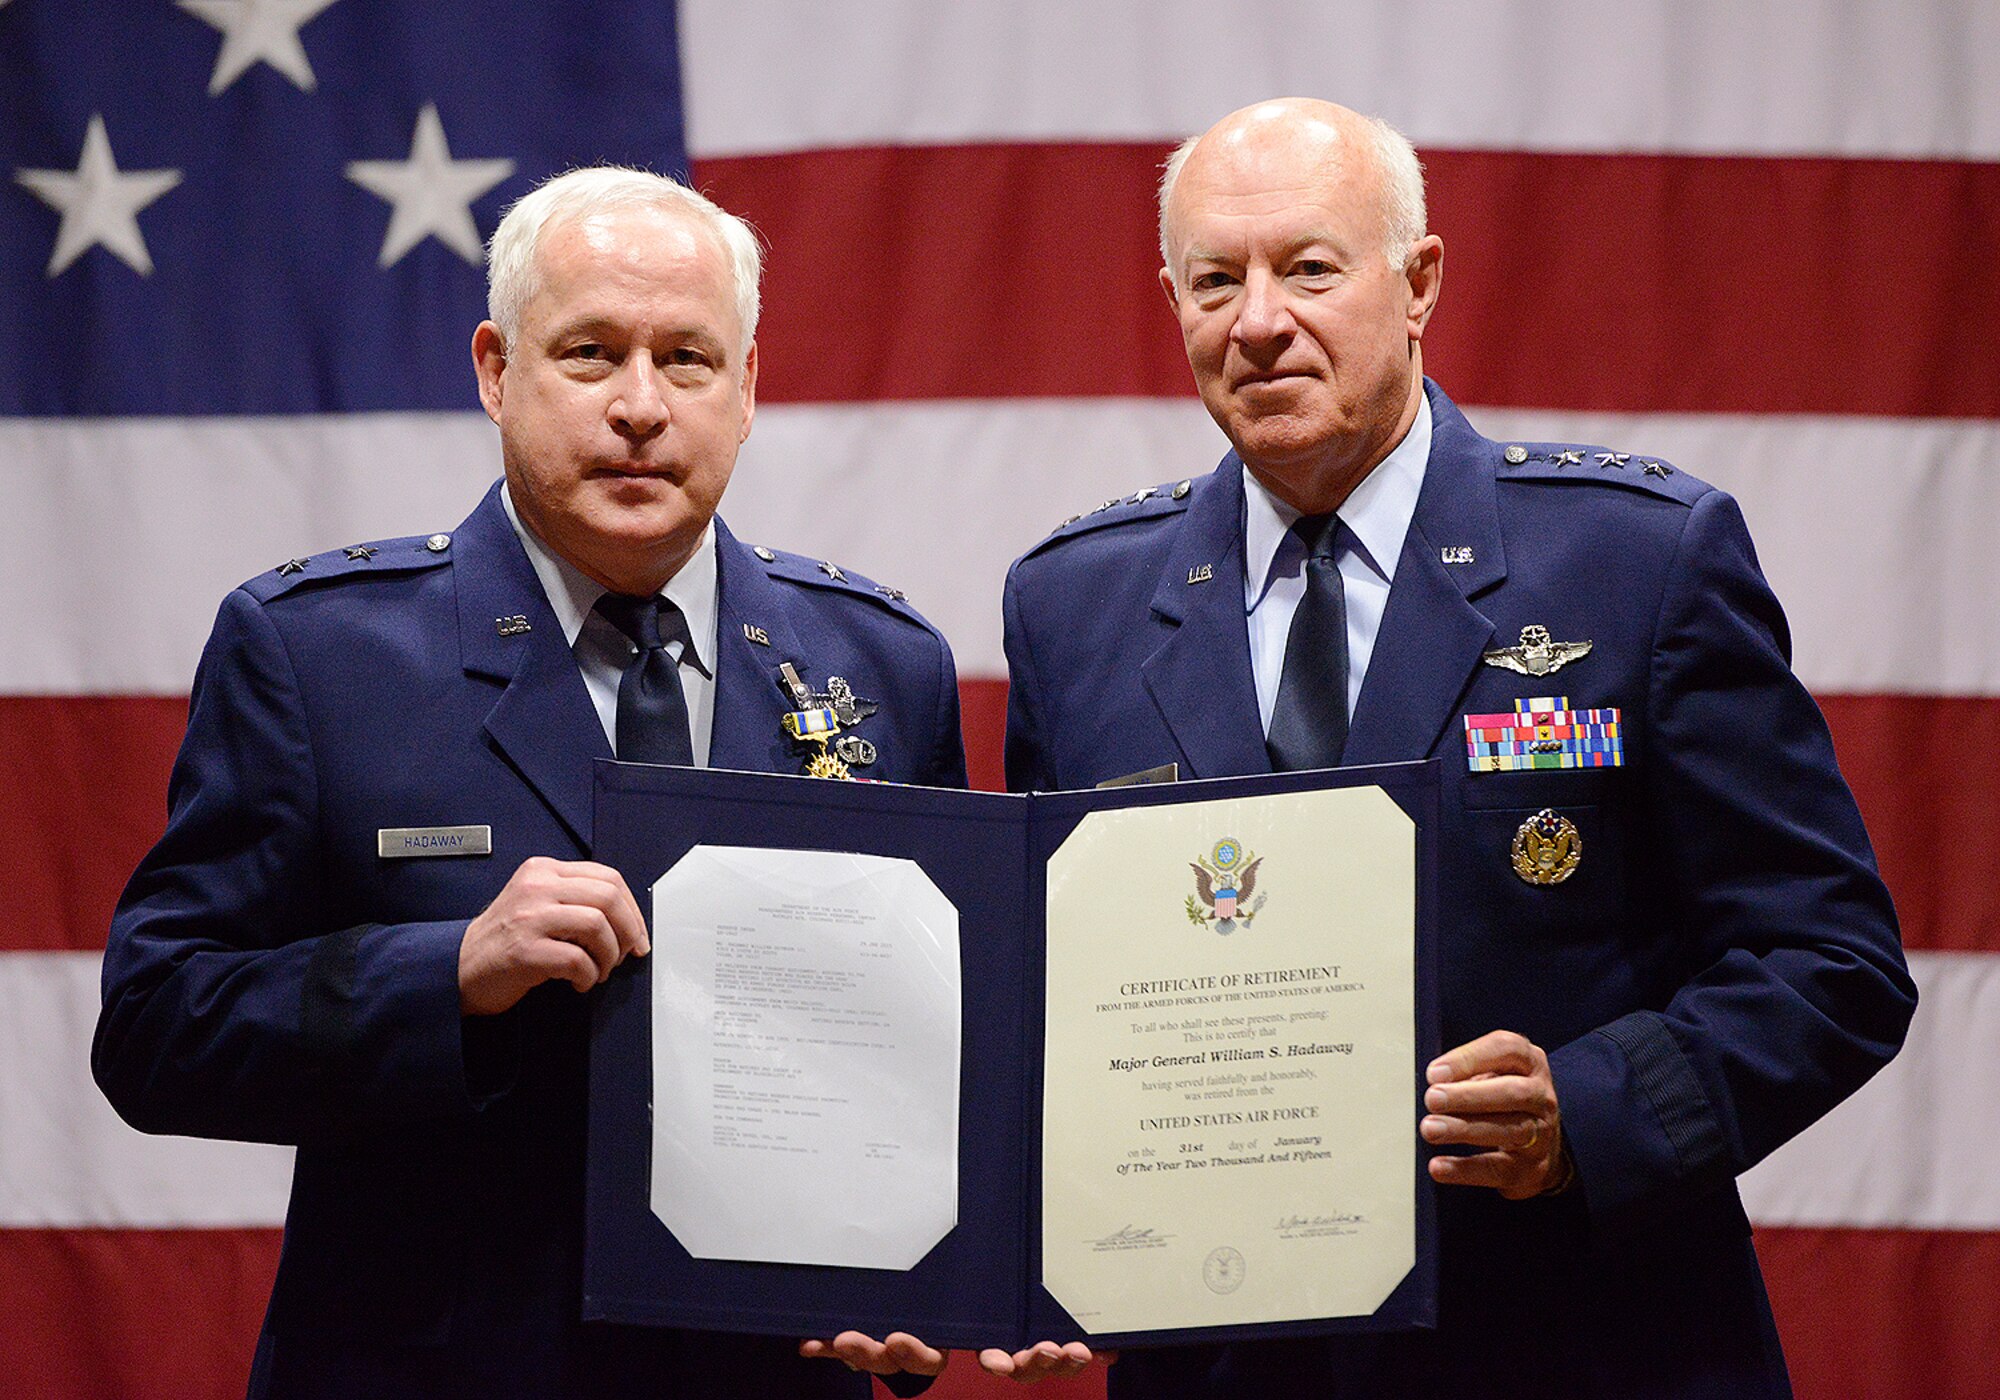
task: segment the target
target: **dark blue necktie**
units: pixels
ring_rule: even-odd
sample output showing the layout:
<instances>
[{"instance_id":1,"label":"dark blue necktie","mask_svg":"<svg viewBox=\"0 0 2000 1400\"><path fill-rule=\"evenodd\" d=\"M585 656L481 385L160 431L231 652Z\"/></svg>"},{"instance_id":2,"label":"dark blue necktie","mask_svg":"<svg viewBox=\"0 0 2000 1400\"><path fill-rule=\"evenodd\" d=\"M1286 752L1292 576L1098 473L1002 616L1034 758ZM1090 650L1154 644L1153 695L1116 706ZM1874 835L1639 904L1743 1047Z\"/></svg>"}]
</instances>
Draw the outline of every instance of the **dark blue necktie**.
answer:
<instances>
[{"instance_id":1,"label":"dark blue necktie","mask_svg":"<svg viewBox=\"0 0 2000 1400\"><path fill-rule=\"evenodd\" d=\"M1292 528L1306 546L1305 587L1288 635L1281 678L1268 733L1267 750L1275 771L1292 771L1339 766L1348 732L1347 697L1348 667L1344 590L1334 551L1341 525L1337 515L1301 517Z\"/></svg>"},{"instance_id":2,"label":"dark blue necktie","mask_svg":"<svg viewBox=\"0 0 2000 1400\"><path fill-rule=\"evenodd\" d=\"M621 676L617 696L615 725L617 758L624 761L690 766L694 763L688 711L675 660L667 648L670 641L681 643L681 659L707 675L695 652L686 619L676 605L662 597L639 597L608 593L600 598L594 608L633 644L634 651Z\"/></svg>"}]
</instances>

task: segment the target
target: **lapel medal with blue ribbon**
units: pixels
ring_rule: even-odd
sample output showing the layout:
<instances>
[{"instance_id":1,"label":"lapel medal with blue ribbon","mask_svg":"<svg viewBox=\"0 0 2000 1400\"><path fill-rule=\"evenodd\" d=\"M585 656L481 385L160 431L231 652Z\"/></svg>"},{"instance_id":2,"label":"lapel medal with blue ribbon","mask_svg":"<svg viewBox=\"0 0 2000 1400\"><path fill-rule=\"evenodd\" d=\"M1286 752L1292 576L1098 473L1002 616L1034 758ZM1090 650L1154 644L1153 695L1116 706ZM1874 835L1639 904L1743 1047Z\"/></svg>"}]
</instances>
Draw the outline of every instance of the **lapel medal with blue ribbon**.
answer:
<instances>
[{"instance_id":1,"label":"lapel medal with blue ribbon","mask_svg":"<svg viewBox=\"0 0 2000 1400\"><path fill-rule=\"evenodd\" d=\"M839 676L829 676L826 692L814 692L801 678L789 660L779 667L785 689L795 708L781 716L781 724L787 736L807 749L805 775L833 779L853 779L851 767L868 766L879 756L875 744L858 734L845 733L878 710L878 703L856 696L848 682Z\"/></svg>"}]
</instances>

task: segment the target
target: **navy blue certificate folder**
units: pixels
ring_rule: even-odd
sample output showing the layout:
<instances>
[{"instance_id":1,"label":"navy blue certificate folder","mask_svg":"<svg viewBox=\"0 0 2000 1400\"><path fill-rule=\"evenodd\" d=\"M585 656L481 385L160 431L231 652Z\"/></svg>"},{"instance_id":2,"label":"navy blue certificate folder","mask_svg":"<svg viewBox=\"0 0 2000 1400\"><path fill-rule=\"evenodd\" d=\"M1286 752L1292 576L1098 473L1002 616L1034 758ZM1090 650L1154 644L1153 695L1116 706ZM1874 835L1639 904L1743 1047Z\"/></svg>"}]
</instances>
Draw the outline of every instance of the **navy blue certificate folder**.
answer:
<instances>
[{"instance_id":1,"label":"navy blue certificate folder","mask_svg":"<svg viewBox=\"0 0 2000 1400\"><path fill-rule=\"evenodd\" d=\"M1436 1311L1436 1204L1417 1132L1425 1065L1437 1054L1435 841L1439 775L1434 762L1022 796L601 762L596 768L595 857L620 871L651 918L647 890L694 846L701 844L859 853L913 859L959 910L962 1004L958 1222L912 1269L894 1270L696 1259L650 1210L651 1064L650 959L628 959L596 995L590 1056L584 1316L590 1320L824 1338L853 1327L878 1337L900 1329L941 1347L1021 1347L1046 1338L1107 1346L1434 1326ZM1045 873L1049 857L1086 815L1096 811L1357 785L1381 787L1417 824L1416 1063L1411 1066L1410 1166L1417 1179L1416 1265L1373 1316L1093 1335L1080 1326L1039 1283Z\"/></svg>"}]
</instances>

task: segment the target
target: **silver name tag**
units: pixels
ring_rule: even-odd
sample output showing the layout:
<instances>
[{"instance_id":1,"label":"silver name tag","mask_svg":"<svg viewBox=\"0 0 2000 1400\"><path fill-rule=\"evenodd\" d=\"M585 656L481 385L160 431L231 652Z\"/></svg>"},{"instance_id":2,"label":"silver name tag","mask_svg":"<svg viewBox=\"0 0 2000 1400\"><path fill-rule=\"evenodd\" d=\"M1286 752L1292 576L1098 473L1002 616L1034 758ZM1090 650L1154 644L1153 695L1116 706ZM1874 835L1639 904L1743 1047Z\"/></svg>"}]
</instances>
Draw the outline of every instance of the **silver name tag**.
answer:
<instances>
[{"instance_id":1,"label":"silver name tag","mask_svg":"<svg viewBox=\"0 0 2000 1400\"><path fill-rule=\"evenodd\" d=\"M463 856L487 856L492 852L490 825L456 826L378 829L378 855L386 859Z\"/></svg>"}]
</instances>

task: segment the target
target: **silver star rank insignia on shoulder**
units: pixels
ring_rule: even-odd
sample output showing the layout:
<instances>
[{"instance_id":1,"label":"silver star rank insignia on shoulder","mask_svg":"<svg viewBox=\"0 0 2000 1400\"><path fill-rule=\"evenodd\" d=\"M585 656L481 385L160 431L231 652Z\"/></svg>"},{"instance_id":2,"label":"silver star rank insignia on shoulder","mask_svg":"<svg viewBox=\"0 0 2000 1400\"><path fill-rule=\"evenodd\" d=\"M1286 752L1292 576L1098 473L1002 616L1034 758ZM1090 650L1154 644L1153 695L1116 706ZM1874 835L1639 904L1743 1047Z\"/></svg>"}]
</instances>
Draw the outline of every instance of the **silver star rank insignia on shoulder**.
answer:
<instances>
[{"instance_id":1,"label":"silver star rank insignia on shoulder","mask_svg":"<svg viewBox=\"0 0 2000 1400\"><path fill-rule=\"evenodd\" d=\"M1538 677L1553 673L1565 665L1586 655L1591 651L1593 643L1588 640L1580 642L1554 642L1546 626L1532 624L1522 628L1519 644L1486 650L1483 654L1484 664Z\"/></svg>"}]
</instances>

